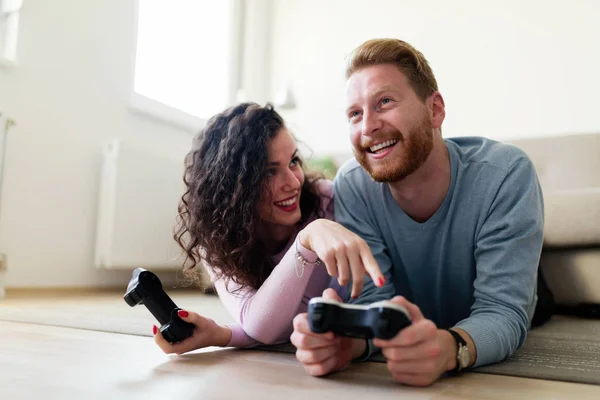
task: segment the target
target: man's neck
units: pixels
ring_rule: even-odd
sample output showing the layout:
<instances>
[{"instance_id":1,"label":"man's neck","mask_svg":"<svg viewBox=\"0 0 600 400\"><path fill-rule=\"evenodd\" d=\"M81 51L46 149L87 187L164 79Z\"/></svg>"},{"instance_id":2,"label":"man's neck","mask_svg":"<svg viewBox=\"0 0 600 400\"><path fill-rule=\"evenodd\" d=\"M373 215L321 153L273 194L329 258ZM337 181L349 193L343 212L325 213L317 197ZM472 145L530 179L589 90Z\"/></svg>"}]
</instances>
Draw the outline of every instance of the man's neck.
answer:
<instances>
[{"instance_id":1,"label":"man's neck","mask_svg":"<svg viewBox=\"0 0 600 400\"><path fill-rule=\"evenodd\" d=\"M441 135L436 135L434 142L434 146L429 156L423 165L415 172L401 181L389 183L390 190L397 203L404 211L408 215L417 222L424 222L434 215L443 202L445 198L451 182L451 174L450 161L447 146Z\"/></svg>"}]
</instances>

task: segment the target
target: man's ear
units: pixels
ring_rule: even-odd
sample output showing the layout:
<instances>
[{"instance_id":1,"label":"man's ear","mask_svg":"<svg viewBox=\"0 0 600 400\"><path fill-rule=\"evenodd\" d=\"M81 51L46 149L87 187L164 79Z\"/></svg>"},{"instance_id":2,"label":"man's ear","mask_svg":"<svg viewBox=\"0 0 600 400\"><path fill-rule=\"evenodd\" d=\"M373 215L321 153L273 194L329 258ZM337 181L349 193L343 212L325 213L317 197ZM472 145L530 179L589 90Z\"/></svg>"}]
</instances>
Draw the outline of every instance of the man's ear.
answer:
<instances>
[{"instance_id":1,"label":"man's ear","mask_svg":"<svg viewBox=\"0 0 600 400\"><path fill-rule=\"evenodd\" d=\"M441 128L443 122L445 118L445 105L444 100L440 92L437 91L430 95L427 102L431 114L432 128L436 129Z\"/></svg>"}]
</instances>

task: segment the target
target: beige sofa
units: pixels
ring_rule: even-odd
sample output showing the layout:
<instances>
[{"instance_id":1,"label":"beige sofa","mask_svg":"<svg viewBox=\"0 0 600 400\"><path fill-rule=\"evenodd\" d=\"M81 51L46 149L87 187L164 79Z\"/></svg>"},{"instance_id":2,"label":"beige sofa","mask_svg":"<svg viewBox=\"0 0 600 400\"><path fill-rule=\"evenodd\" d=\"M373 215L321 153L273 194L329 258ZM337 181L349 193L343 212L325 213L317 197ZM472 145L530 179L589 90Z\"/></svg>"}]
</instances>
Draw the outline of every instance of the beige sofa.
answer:
<instances>
[{"instance_id":1,"label":"beige sofa","mask_svg":"<svg viewBox=\"0 0 600 400\"><path fill-rule=\"evenodd\" d=\"M516 145L527 153L535 165L544 195L545 217L544 247L542 254L541 266L544 276L557 304L564 306L572 306L584 303L600 305L600 133L513 140L507 142Z\"/></svg>"}]
</instances>

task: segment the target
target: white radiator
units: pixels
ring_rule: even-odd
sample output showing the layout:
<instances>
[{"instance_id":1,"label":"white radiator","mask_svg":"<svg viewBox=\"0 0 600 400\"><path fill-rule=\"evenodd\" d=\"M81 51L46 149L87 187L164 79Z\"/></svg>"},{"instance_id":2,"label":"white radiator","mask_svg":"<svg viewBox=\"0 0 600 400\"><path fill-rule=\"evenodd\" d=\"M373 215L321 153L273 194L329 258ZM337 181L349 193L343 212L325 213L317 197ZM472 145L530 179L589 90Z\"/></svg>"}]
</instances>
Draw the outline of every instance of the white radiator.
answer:
<instances>
[{"instance_id":1,"label":"white radiator","mask_svg":"<svg viewBox=\"0 0 600 400\"><path fill-rule=\"evenodd\" d=\"M175 159L137 149L119 140L113 140L104 149L100 186L95 253L95 265L100 268L115 269L129 269L139 267L151 269L172 269L181 267L182 259L181 250L172 236L177 214L177 206L184 189L182 178L183 170L183 158Z\"/></svg>"},{"instance_id":2,"label":"white radiator","mask_svg":"<svg viewBox=\"0 0 600 400\"><path fill-rule=\"evenodd\" d=\"M0 219L2 215L1 210L2 210L1 205L3 186L3 180L5 172L5 163L7 151L7 146L8 134L12 127L14 127L16 124L15 120L7 116L1 111L0 112Z\"/></svg>"},{"instance_id":3,"label":"white radiator","mask_svg":"<svg viewBox=\"0 0 600 400\"><path fill-rule=\"evenodd\" d=\"M7 119L3 115L0 110L0 206L1 204L3 183L4 169L4 162L6 154L6 139L8 130Z\"/></svg>"}]
</instances>

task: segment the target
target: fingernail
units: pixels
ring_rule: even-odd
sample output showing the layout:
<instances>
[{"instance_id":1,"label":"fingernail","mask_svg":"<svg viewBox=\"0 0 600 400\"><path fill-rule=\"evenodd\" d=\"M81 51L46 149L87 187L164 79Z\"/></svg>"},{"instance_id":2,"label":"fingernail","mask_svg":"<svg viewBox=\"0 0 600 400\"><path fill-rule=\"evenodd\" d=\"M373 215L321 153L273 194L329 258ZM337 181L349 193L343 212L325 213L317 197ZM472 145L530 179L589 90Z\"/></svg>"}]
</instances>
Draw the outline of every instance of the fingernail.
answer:
<instances>
[{"instance_id":1,"label":"fingernail","mask_svg":"<svg viewBox=\"0 0 600 400\"><path fill-rule=\"evenodd\" d=\"M158 329L154 324L153 326L153 335L156 335L158 331Z\"/></svg>"},{"instance_id":2,"label":"fingernail","mask_svg":"<svg viewBox=\"0 0 600 400\"><path fill-rule=\"evenodd\" d=\"M379 277L378 280L378 286L383 286L385 283L385 279L383 277Z\"/></svg>"},{"instance_id":3,"label":"fingernail","mask_svg":"<svg viewBox=\"0 0 600 400\"><path fill-rule=\"evenodd\" d=\"M356 295L352 295L352 297L351 295L352 299L356 299L359 297Z\"/></svg>"},{"instance_id":4,"label":"fingernail","mask_svg":"<svg viewBox=\"0 0 600 400\"><path fill-rule=\"evenodd\" d=\"M183 310L179 310L178 312L178 316L183 318L188 317L189 313L187 311Z\"/></svg>"}]
</instances>

